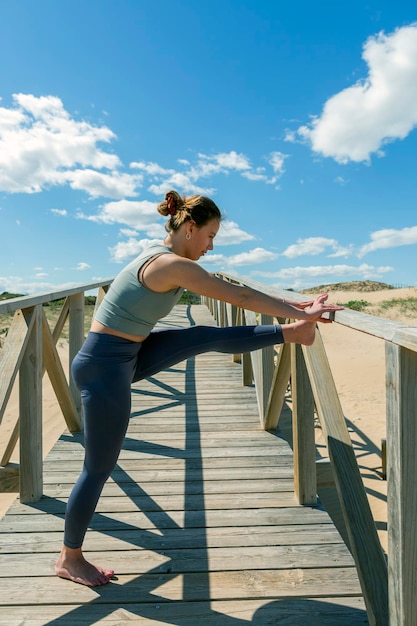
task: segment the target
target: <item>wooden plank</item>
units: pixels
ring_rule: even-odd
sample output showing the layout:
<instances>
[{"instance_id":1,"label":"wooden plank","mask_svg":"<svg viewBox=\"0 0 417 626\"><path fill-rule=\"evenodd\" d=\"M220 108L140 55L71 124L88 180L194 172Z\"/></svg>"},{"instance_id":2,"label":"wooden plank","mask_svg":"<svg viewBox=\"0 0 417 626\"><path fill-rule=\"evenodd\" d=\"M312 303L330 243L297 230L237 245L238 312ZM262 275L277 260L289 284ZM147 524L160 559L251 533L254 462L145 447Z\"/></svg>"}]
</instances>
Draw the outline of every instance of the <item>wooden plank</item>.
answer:
<instances>
[{"instance_id":1,"label":"wooden plank","mask_svg":"<svg viewBox=\"0 0 417 626\"><path fill-rule=\"evenodd\" d=\"M324 524L303 524L271 526L213 527L187 528L186 532L181 528L169 528L169 535L138 528L130 529L121 529L117 531L104 533L92 530L87 535L85 546L87 552L130 550L137 547L159 552L168 549L188 549L200 547L204 545L208 548L257 547L268 546L303 546L327 544L343 544L342 540L332 524L329 522ZM2 554L21 554L24 562L26 553L50 553L54 556L59 549L62 539L61 532L47 532L36 535L29 530L19 534L17 543L16 533L1 533Z\"/></svg>"},{"instance_id":2,"label":"wooden plank","mask_svg":"<svg viewBox=\"0 0 417 626\"><path fill-rule=\"evenodd\" d=\"M300 504L315 504L317 500L316 455L314 424L314 401L301 346L292 343L291 348L291 386L293 407L292 422L294 461L294 490Z\"/></svg>"},{"instance_id":3,"label":"wooden plank","mask_svg":"<svg viewBox=\"0 0 417 626\"><path fill-rule=\"evenodd\" d=\"M18 493L19 491L20 480L19 477L19 465L10 463L5 466L0 468L0 492L5 493Z\"/></svg>"},{"instance_id":4,"label":"wooden plank","mask_svg":"<svg viewBox=\"0 0 417 626\"><path fill-rule=\"evenodd\" d=\"M58 341L63 329L69 314L69 300L70 299L66 298L60 312L60 314L52 332L53 341L55 345ZM49 329L49 324L48 327Z\"/></svg>"},{"instance_id":5,"label":"wooden plank","mask_svg":"<svg viewBox=\"0 0 417 626\"><path fill-rule=\"evenodd\" d=\"M7 403L11 393L30 335L35 318L31 318L28 325L25 317L21 311L16 311L6 339L0 353L0 423L1 423ZM10 457L6 459L2 459L2 465L6 464Z\"/></svg>"},{"instance_id":6,"label":"wooden plank","mask_svg":"<svg viewBox=\"0 0 417 626\"><path fill-rule=\"evenodd\" d=\"M201 572L206 570L208 560L211 572L245 570L250 562L250 569L255 571L267 569L284 570L292 568L325 568L354 567L353 559L342 543L337 544L284 546L232 546L216 548L192 547L186 549L182 547L165 549L161 552L132 546L127 550L86 552L86 558L91 561L112 563L118 576L124 574L169 573ZM24 559L18 554L3 555L0 564L0 579L9 578L12 571L14 577L26 577L29 571L36 571L36 576L51 576L50 555L35 554L26 554Z\"/></svg>"},{"instance_id":7,"label":"wooden plank","mask_svg":"<svg viewBox=\"0 0 417 626\"><path fill-rule=\"evenodd\" d=\"M73 603L62 605L57 604L41 607L34 605L25 610L21 608L3 607L2 612L7 626L22 626L22 617L26 626L45 626L55 619L66 626L91 626L91 624L104 624L108 626L124 626L131 623L137 626L156 626L177 624L181 626L222 626L229 625L243 626L250 624L261 626L280 624L287 626L299 626L304 623L310 626L364 626L367 621L362 599L355 597L328 597L312 598L307 595L302 599L285 598L277 596L273 599L227 600L204 602L171 601L162 603L151 602L139 604L133 602L122 607L117 603L102 605L89 603L87 611L80 610L80 606Z\"/></svg>"},{"instance_id":8,"label":"wooden plank","mask_svg":"<svg viewBox=\"0 0 417 626\"><path fill-rule=\"evenodd\" d=\"M286 392L291 375L291 344L283 344L278 352L277 361L275 368L265 416L264 427L267 430L273 430L277 428L284 402Z\"/></svg>"},{"instance_id":9,"label":"wooden plank","mask_svg":"<svg viewBox=\"0 0 417 626\"><path fill-rule=\"evenodd\" d=\"M415 522L417 514L417 498L415 484L417 469L416 455L417 443L417 354L407 349L386 343L387 432L388 521L389 585L389 612L390 626L397 626L414 623L417 612L416 579L417 545L415 533Z\"/></svg>"},{"instance_id":10,"label":"wooden plank","mask_svg":"<svg viewBox=\"0 0 417 626\"><path fill-rule=\"evenodd\" d=\"M314 395L315 403L325 437L334 473L334 477L341 506L343 511L351 549L355 559L371 625L383 626L387 624L388 608L387 565L379 540L352 446L345 420L320 334L317 332L314 344L308 347L302 346Z\"/></svg>"},{"instance_id":11,"label":"wooden plank","mask_svg":"<svg viewBox=\"0 0 417 626\"><path fill-rule=\"evenodd\" d=\"M42 305L37 305L33 310L24 312L28 325L32 327L26 349L20 366L19 373L20 445L20 498L22 502L36 502L42 496L42 462L43 458L42 451L42 377L43 373L42 354Z\"/></svg>"},{"instance_id":12,"label":"wooden plank","mask_svg":"<svg viewBox=\"0 0 417 626\"><path fill-rule=\"evenodd\" d=\"M81 425L78 414L64 372L60 358L54 344L52 336L44 312L42 318L42 328L43 354L44 364L67 425L70 431L80 431Z\"/></svg>"},{"instance_id":13,"label":"wooden plank","mask_svg":"<svg viewBox=\"0 0 417 626\"><path fill-rule=\"evenodd\" d=\"M80 349L84 341L84 292L80 292L69 296L69 364L71 369L71 363ZM80 423L82 424L82 417L81 398L80 393L71 375L70 374L69 386L70 390L76 410L80 418Z\"/></svg>"},{"instance_id":14,"label":"wooden plank","mask_svg":"<svg viewBox=\"0 0 417 626\"><path fill-rule=\"evenodd\" d=\"M255 388L258 405L259 417L261 425L263 426L265 419L266 410L274 371L274 347L270 346L259 350L251 351L250 356L251 360L253 377L255 382ZM245 320L247 325L257 325L256 313L249 311L245 311ZM261 318L262 323L271 324L273 320L271 316L262 315Z\"/></svg>"},{"instance_id":15,"label":"wooden plank","mask_svg":"<svg viewBox=\"0 0 417 626\"><path fill-rule=\"evenodd\" d=\"M72 295L75 295L103 287L107 286L112 282L112 278L107 280L94 283L83 284L76 287L59 291L42 293L38 294L18 297L5 300L0 302L0 313L12 313L20 309L29 309L35 306L44 304L54 300L58 300L66 298Z\"/></svg>"},{"instance_id":16,"label":"wooden plank","mask_svg":"<svg viewBox=\"0 0 417 626\"><path fill-rule=\"evenodd\" d=\"M344 310L338 311L334 314L332 319L345 326L361 332L364 332L407 348L413 351L417 351L417 328L408 324L387 319L345 308ZM244 284L257 290L270 295L288 300L302 302L306 298L305 294L300 294L279 289L245 278L243 282L236 275L233 280L238 284ZM226 273L222 272L217 274L224 279L232 278Z\"/></svg>"},{"instance_id":17,"label":"wooden plank","mask_svg":"<svg viewBox=\"0 0 417 626\"><path fill-rule=\"evenodd\" d=\"M307 508L294 505L280 508L271 508L249 509L242 516L242 507L234 510L203 510L187 511L187 527L191 528L232 526L236 527L257 525L264 526L270 526L296 524L315 524L328 523L328 513L317 508ZM184 525L184 511L155 511L150 518L145 512L138 511L132 512L112 512L111 516L96 515L90 527L99 531L106 531L127 528L158 529L177 528ZM63 519L52 517L48 515L33 515L30 520L25 516L14 515L8 514L1 522L0 533L23 532L30 530L36 533L62 531L63 527Z\"/></svg>"},{"instance_id":18,"label":"wooden plank","mask_svg":"<svg viewBox=\"0 0 417 626\"><path fill-rule=\"evenodd\" d=\"M297 600L289 598L278 598L268 602L263 599L249 600L229 600L210 602L209 606L204 602L179 602L130 604L128 608L122 607L117 603L105 607L90 604L87 612L80 611L77 605L58 605L42 607L30 607L30 617L25 619L25 626L44 626L54 621L71 626L91 626L91 624L104 624L108 626L124 626L131 623L137 626L158 626L175 623L184 626L195 626L200 623L209 626L219 626L223 624L274 624L281 623L287 626L298 626L303 623L312 626L334 626L338 624L353 626L363 626L367 623L362 601L358 598L326 598ZM16 610L5 606L3 614L8 626L21 626L22 622L16 616Z\"/></svg>"},{"instance_id":19,"label":"wooden plank","mask_svg":"<svg viewBox=\"0 0 417 626\"><path fill-rule=\"evenodd\" d=\"M178 601L185 596L188 601L207 601L226 599L274 598L279 587L281 596L292 597L303 595L314 597L337 595L339 588L343 587L346 595L360 595L360 590L355 568L324 568L277 570L243 570L228 572L193 572L183 577L176 574L145 574L138 576L134 574L119 574L116 580L107 586L104 594L97 594L97 589L79 585L76 591L78 603L93 602L97 603L119 602L124 603L157 601L161 602ZM29 578L32 598L41 597L44 604L55 602L58 596L61 604L74 603L74 588L55 577L44 577ZM28 577L3 578L0 590L0 604L28 604Z\"/></svg>"},{"instance_id":20,"label":"wooden plank","mask_svg":"<svg viewBox=\"0 0 417 626\"><path fill-rule=\"evenodd\" d=\"M90 589L55 578L52 566L61 545L65 502L83 461L83 433L64 434L45 461L45 495L38 503L15 503L0 524L0 615L8 626L20 623L30 626L53 623L83 626L94 623L118 625L124 623L193 626L257 623L324 624L329 626L366 624L366 614L354 562L326 512L319 506L303 507L296 504L292 487L293 456L289 444L275 433L265 432L259 425L254 389L242 389L238 366L228 356L211 353L132 387L134 406L125 445L111 478L106 485L85 541L85 555L93 561L115 567L118 576L106 587ZM177 309L175 325L191 317L188 308ZM199 308L192 316L203 324L204 316Z\"/></svg>"}]
</instances>

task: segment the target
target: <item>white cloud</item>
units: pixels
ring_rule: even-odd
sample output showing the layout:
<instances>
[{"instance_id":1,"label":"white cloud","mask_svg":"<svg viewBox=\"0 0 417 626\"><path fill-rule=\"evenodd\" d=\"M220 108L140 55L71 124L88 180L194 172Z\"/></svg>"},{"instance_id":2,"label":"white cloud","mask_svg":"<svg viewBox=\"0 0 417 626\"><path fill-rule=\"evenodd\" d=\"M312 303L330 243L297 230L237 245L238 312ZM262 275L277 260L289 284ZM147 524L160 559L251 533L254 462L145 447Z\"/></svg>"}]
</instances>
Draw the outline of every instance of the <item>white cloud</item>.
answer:
<instances>
[{"instance_id":1,"label":"white cloud","mask_svg":"<svg viewBox=\"0 0 417 626\"><path fill-rule=\"evenodd\" d=\"M362 57L368 66L368 74L367 78L331 97L325 104L321 115L315 118L309 126L302 126L298 128L296 136L310 143L313 151L327 157L331 157L340 163L355 162L369 162L372 153L381 155L383 147L386 143L406 137L417 124L417 22L398 29L388 35L382 32L368 39L364 46ZM288 133L287 140L294 140L295 134Z\"/></svg>"},{"instance_id":2,"label":"white cloud","mask_svg":"<svg viewBox=\"0 0 417 626\"><path fill-rule=\"evenodd\" d=\"M26 295L32 294L51 293L55 291L59 291L69 289L79 285L79 282L67 282L58 284L44 281L26 280L19 276L7 276L9 277L0 276L0 294L4 291Z\"/></svg>"},{"instance_id":3,"label":"white cloud","mask_svg":"<svg viewBox=\"0 0 417 626\"><path fill-rule=\"evenodd\" d=\"M228 266L240 266L258 264L268 262L276 259L278 256L277 254L258 247L247 252L243 252L224 259Z\"/></svg>"},{"instance_id":4,"label":"white cloud","mask_svg":"<svg viewBox=\"0 0 417 626\"><path fill-rule=\"evenodd\" d=\"M121 229L120 230L120 235L128 237L133 237L137 236L138 232L134 229L123 228Z\"/></svg>"},{"instance_id":5,"label":"white cloud","mask_svg":"<svg viewBox=\"0 0 417 626\"><path fill-rule=\"evenodd\" d=\"M59 216L67 216L68 213L67 210L63 209L58 209L52 208L51 210L51 214L52 213Z\"/></svg>"},{"instance_id":6,"label":"white cloud","mask_svg":"<svg viewBox=\"0 0 417 626\"><path fill-rule=\"evenodd\" d=\"M287 155L277 152L272 153L267 161L272 168L274 175L270 176L263 166L253 167L247 155L233 151L209 155L199 152L196 162L192 163L187 159L178 159L178 163L185 167L183 171L165 168L153 162L133 162L130 166L141 170L151 177L152 181L147 190L160 197L168 190L173 188L187 194L212 195L215 190L211 187L203 187L200 183L201 179L221 175L227 175L234 172L249 180L261 182L268 184L275 183L277 179L283 172L283 162Z\"/></svg>"},{"instance_id":7,"label":"white cloud","mask_svg":"<svg viewBox=\"0 0 417 626\"><path fill-rule=\"evenodd\" d=\"M112 142L117 136L107 126L95 126L85 121L76 119L65 108L60 98L51 95L37 97L31 94L14 94L11 107L0 106L0 190L9 193L37 193L55 186L69 185L72 189L85 192L92 198L102 197L117 200L136 197L145 180L150 193L161 196L170 188L178 189L181 193L213 196L215 189L210 185L201 185L202 179L234 173L245 177L249 180L272 184L282 174L285 155L275 151L269 158L270 173L263 167L253 167L247 155L233 150L211 154L199 153L192 162L188 159L177 159L178 169L164 167L157 163L140 160L131 162L130 168L138 172L124 172L122 163L117 155L99 148L99 144Z\"/></svg>"},{"instance_id":8,"label":"white cloud","mask_svg":"<svg viewBox=\"0 0 417 626\"><path fill-rule=\"evenodd\" d=\"M275 272L268 272L256 271L252 274L270 278L278 278L287 281L300 281L305 283L307 279L317 279L321 282L349 277L366 280L376 279L393 270L391 266L383 266L377 267L366 264L363 264L358 266L342 265L314 266L305 266L307 267L298 266L290 268L285 268Z\"/></svg>"},{"instance_id":9,"label":"white cloud","mask_svg":"<svg viewBox=\"0 0 417 626\"><path fill-rule=\"evenodd\" d=\"M213 173L225 172L234 170L237 171L251 170L251 166L248 158L244 155L235 151L232 151L228 153L219 153L211 156L203 154L198 155L199 159L197 165L197 170L199 170L202 176L206 175L210 175Z\"/></svg>"},{"instance_id":10,"label":"white cloud","mask_svg":"<svg viewBox=\"0 0 417 626\"><path fill-rule=\"evenodd\" d=\"M392 229L384 229L371 233L371 242L363 246L358 253L359 258L363 257L364 255L379 249L389 248L417 244L417 226L413 227L407 227L400 230Z\"/></svg>"},{"instance_id":11,"label":"white cloud","mask_svg":"<svg viewBox=\"0 0 417 626\"><path fill-rule=\"evenodd\" d=\"M147 163L142 161L138 162L134 162L130 163L130 167L133 168L142 170L151 176L165 176L175 174L175 170L171 169L167 169L162 167L156 163L152 162Z\"/></svg>"},{"instance_id":12,"label":"white cloud","mask_svg":"<svg viewBox=\"0 0 417 626\"><path fill-rule=\"evenodd\" d=\"M91 267L88 263L84 262L79 262L76 267L75 269L79 271L85 271L85 270L90 268Z\"/></svg>"},{"instance_id":13,"label":"white cloud","mask_svg":"<svg viewBox=\"0 0 417 626\"><path fill-rule=\"evenodd\" d=\"M118 263L124 262L137 256L142 253L145 248L153 241L149 239L138 240L132 237L126 241L117 243L114 247L109 248L112 260Z\"/></svg>"},{"instance_id":14,"label":"white cloud","mask_svg":"<svg viewBox=\"0 0 417 626\"><path fill-rule=\"evenodd\" d=\"M173 189L179 190L181 193L211 196L214 192L214 188L204 188L194 183L190 174L177 172L164 180L158 184L153 184L149 186L148 191L158 196L163 196L168 190Z\"/></svg>"},{"instance_id":15,"label":"white cloud","mask_svg":"<svg viewBox=\"0 0 417 626\"><path fill-rule=\"evenodd\" d=\"M142 184L142 176L134 176L116 171L108 173L99 172L91 169L78 169L66 175L72 189L86 191L91 198L104 197L119 199L137 195L136 188Z\"/></svg>"},{"instance_id":16,"label":"white cloud","mask_svg":"<svg viewBox=\"0 0 417 626\"><path fill-rule=\"evenodd\" d=\"M113 171L120 166L119 158L115 155L104 151L97 147L102 142L108 143L115 138L114 133L106 126L97 127L86 122L73 119L65 109L60 99L52 96L35 97L29 94L14 94L14 108L0 107L0 190L12 193L35 193L51 186L69 183L76 184L79 168L107 169Z\"/></svg>"},{"instance_id":17,"label":"white cloud","mask_svg":"<svg viewBox=\"0 0 417 626\"><path fill-rule=\"evenodd\" d=\"M322 237L309 237L311 238L298 239L296 243L289 246L281 255L290 258L294 258L305 255L317 255L324 252L329 248L333 249L333 254L328 256L344 256L350 253L349 248L341 248L336 240Z\"/></svg>"},{"instance_id":18,"label":"white cloud","mask_svg":"<svg viewBox=\"0 0 417 626\"><path fill-rule=\"evenodd\" d=\"M244 231L240 228L236 222L229 220L222 221L220 229L214 241L214 245L217 246L217 245L222 246L241 243L245 241L249 241L254 239L254 236Z\"/></svg>"},{"instance_id":19,"label":"white cloud","mask_svg":"<svg viewBox=\"0 0 417 626\"><path fill-rule=\"evenodd\" d=\"M79 218L101 223L111 224L118 223L125 224L138 230L145 230L157 220L159 216L156 209L156 204L148 201L119 200L107 203L101 207L100 211L97 215L89 216L82 213L77 214Z\"/></svg>"},{"instance_id":20,"label":"white cloud","mask_svg":"<svg viewBox=\"0 0 417 626\"><path fill-rule=\"evenodd\" d=\"M284 165L285 159L289 156L277 151L276 152L272 152L269 159L269 162L272 167L274 172L280 176L285 172Z\"/></svg>"}]
</instances>

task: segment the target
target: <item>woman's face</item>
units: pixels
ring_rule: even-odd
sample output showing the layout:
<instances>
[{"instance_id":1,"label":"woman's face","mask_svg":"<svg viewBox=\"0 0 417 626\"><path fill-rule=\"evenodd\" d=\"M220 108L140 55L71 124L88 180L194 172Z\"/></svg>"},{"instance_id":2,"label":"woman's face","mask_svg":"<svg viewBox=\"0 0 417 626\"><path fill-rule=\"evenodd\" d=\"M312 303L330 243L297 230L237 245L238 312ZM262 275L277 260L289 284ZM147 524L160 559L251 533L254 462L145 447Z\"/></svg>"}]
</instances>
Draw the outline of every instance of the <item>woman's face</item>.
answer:
<instances>
[{"instance_id":1,"label":"woman's face","mask_svg":"<svg viewBox=\"0 0 417 626\"><path fill-rule=\"evenodd\" d=\"M213 244L214 239L220 227L220 222L217 218L213 218L208 223L198 228L195 224L190 230L191 238L187 242L187 257L194 260L197 260L206 254L209 250L213 250L214 245Z\"/></svg>"}]
</instances>

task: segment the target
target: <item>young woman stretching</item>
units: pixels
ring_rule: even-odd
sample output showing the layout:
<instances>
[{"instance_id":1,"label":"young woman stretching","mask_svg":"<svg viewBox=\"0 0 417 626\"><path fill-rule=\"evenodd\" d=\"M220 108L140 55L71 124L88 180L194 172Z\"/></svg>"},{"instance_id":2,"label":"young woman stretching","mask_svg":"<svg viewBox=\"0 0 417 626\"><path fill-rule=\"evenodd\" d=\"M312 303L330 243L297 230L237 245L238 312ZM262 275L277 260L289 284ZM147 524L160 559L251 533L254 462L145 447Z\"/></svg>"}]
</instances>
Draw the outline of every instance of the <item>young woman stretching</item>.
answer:
<instances>
[{"instance_id":1,"label":"young woman stretching","mask_svg":"<svg viewBox=\"0 0 417 626\"><path fill-rule=\"evenodd\" d=\"M68 500L65 522L64 543L55 567L57 575L88 586L103 585L109 581L115 571L93 565L85 560L82 551L83 540L104 485L116 464L129 422L131 406L131 383L148 377L194 355L209 351L229 353L242 353L281 343L313 344L316 321L329 322L321 315L343 308L326 303L327 295L323 294L314 300L300 304L287 302L247 287L228 283L209 274L195 262L213 247L213 241L220 226L221 212L212 200L201 195L182 199L176 191L169 191L158 208L159 213L170 217L166 227L167 235L163 243L151 245L116 277L97 311L85 343L72 363L72 375L81 392L84 418L85 458L82 472ZM242 308L277 317L294 318L300 321L284 325L245 326L224 328L197 326L181 329L153 331L155 324L170 311L179 299L184 289L227 302Z\"/></svg>"}]
</instances>

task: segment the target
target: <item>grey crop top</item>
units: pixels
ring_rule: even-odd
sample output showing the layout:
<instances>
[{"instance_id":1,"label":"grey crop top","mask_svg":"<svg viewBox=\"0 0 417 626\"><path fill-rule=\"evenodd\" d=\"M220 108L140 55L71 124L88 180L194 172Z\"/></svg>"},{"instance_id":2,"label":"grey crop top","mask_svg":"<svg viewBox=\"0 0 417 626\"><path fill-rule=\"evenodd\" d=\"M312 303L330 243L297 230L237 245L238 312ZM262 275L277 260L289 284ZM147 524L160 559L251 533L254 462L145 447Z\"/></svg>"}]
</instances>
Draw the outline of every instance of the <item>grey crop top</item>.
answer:
<instances>
[{"instance_id":1,"label":"grey crop top","mask_svg":"<svg viewBox=\"0 0 417 626\"><path fill-rule=\"evenodd\" d=\"M158 293L151 290L139 281L138 272L145 262L156 255L169 253L173 254L169 248L162 244L157 243L149 246L133 261L129 264L116 276L98 309L94 318L109 328L129 334L140 336L147 336L159 320L167 315L180 298L184 290L180 287L163 293Z\"/></svg>"}]
</instances>

